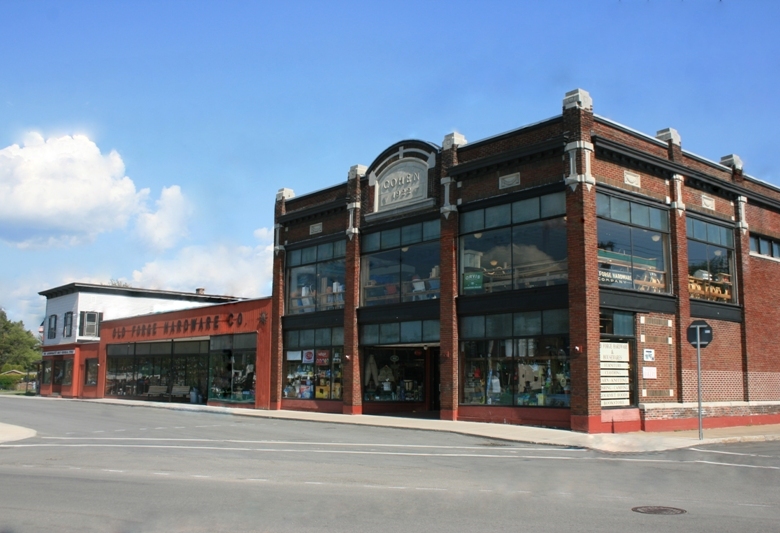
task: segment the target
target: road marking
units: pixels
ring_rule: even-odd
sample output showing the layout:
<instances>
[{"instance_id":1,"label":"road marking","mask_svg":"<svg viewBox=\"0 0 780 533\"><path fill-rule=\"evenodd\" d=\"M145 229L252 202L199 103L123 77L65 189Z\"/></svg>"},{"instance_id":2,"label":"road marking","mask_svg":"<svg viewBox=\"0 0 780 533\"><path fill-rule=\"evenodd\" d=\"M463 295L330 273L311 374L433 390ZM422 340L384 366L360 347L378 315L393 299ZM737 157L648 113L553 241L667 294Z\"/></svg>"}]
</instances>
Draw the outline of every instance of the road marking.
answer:
<instances>
[{"instance_id":1,"label":"road marking","mask_svg":"<svg viewBox=\"0 0 780 533\"><path fill-rule=\"evenodd\" d=\"M127 430L124 429L119 429L115 430L115 432L123 432Z\"/></svg>"},{"instance_id":2,"label":"road marking","mask_svg":"<svg viewBox=\"0 0 780 533\"><path fill-rule=\"evenodd\" d=\"M199 478L209 478L212 476L204 475L192 475L192 477Z\"/></svg>"},{"instance_id":3,"label":"road marking","mask_svg":"<svg viewBox=\"0 0 780 533\"><path fill-rule=\"evenodd\" d=\"M754 457L769 458L773 458L776 456L768 455L764 455L744 453L733 452L713 450L709 450L694 448L689 448L692 450L701 452L706 453L711 453L727 455L744 456Z\"/></svg>"},{"instance_id":4,"label":"road marking","mask_svg":"<svg viewBox=\"0 0 780 533\"><path fill-rule=\"evenodd\" d=\"M426 491L448 491L448 489L442 488L422 487L416 487L415 490Z\"/></svg>"},{"instance_id":5,"label":"road marking","mask_svg":"<svg viewBox=\"0 0 780 533\"><path fill-rule=\"evenodd\" d=\"M122 470L105 469L101 469L106 472L120 473L124 473L126 471Z\"/></svg>"},{"instance_id":6,"label":"road marking","mask_svg":"<svg viewBox=\"0 0 780 533\"><path fill-rule=\"evenodd\" d=\"M306 481L305 484L316 485L322 485L326 484L324 482L320 482Z\"/></svg>"},{"instance_id":7,"label":"road marking","mask_svg":"<svg viewBox=\"0 0 780 533\"><path fill-rule=\"evenodd\" d=\"M152 474L156 475L167 476L171 474L167 473L159 472L155 472Z\"/></svg>"},{"instance_id":8,"label":"road marking","mask_svg":"<svg viewBox=\"0 0 780 533\"><path fill-rule=\"evenodd\" d=\"M694 461L692 462L703 464L707 464L721 466L729 466L747 468L765 469L776 470L780 470L780 467L774 466L753 465L739 464L726 463L707 461Z\"/></svg>"},{"instance_id":9,"label":"road marking","mask_svg":"<svg viewBox=\"0 0 780 533\"><path fill-rule=\"evenodd\" d=\"M91 433L103 433L106 431L102 430L97 430L99 431L94 431Z\"/></svg>"},{"instance_id":10,"label":"road marking","mask_svg":"<svg viewBox=\"0 0 780 533\"><path fill-rule=\"evenodd\" d=\"M176 426L178 427L174 427L174 429L185 429L185 427L181 426Z\"/></svg>"},{"instance_id":11,"label":"road marking","mask_svg":"<svg viewBox=\"0 0 780 533\"><path fill-rule=\"evenodd\" d=\"M268 479L250 478L245 480L248 481L252 481L263 482L267 482L268 480Z\"/></svg>"},{"instance_id":12,"label":"road marking","mask_svg":"<svg viewBox=\"0 0 780 533\"><path fill-rule=\"evenodd\" d=\"M168 428L165 427L157 427L153 429L157 430L163 430Z\"/></svg>"},{"instance_id":13,"label":"road marking","mask_svg":"<svg viewBox=\"0 0 780 533\"><path fill-rule=\"evenodd\" d=\"M739 503L736 505L742 506L761 507L776 507L772 505L760 504L740 503Z\"/></svg>"}]
</instances>

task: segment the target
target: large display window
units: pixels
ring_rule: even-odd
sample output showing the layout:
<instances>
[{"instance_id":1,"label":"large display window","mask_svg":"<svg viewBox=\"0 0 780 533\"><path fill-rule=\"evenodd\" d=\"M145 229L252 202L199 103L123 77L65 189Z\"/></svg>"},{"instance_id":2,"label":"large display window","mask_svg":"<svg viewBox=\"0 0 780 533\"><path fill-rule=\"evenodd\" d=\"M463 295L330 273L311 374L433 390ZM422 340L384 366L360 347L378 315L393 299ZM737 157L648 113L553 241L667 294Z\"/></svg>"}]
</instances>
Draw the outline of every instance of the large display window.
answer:
<instances>
[{"instance_id":1,"label":"large display window","mask_svg":"<svg viewBox=\"0 0 780 533\"><path fill-rule=\"evenodd\" d=\"M226 335L211 337L209 351L210 372L209 389L209 399L225 402L240 403L254 403L256 387L256 333L248 334Z\"/></svg>"},{"instance_id":2,"label":"large display window","mask_svg":"<svg viewBox=\"0 0 780 533\"><path fill-rule=\"evenodd\" d=\"M363 365L363 380L364 402L378 401L421 402L425 400L425 379L426 375L425 360L425 351L421 348L391 348L367 347L364 350Z\"/></svg>"},{"instance_id":3,"label":"large display window","mask_svg":"<svg viewBox=\"0 0 780 533\"><path fill-rule=\"evenodd\" d=\"M362 238L361 290L361 301L363 306L371 306L432 299L438 298L440 293L440 246L439 242L440 224L439 219L366 234Z\"/></svg>"},{"instance_id":4,"label":"large display window","mask_svg":"<svg viewBox=\"0 0 780 533\"><path fill-rule=\"evenodd\" d=\"M461 373L461 403L465 405L487 405L569 407L571 383L568 336L568 310L550 310L529 312L462 317L460 329L462 362Z\"/></svg>"},{"instance_id":5,"label":"large display window","mask_svg":"<svg viewBox=\"0 0 780 533\"><path fill-rule=\"evenodd\" d=\"M41 367L42 377L41 375L42 384L48 385L52 384L52 361L43 361Z\"/></svg>"},{"instance_id":6,"label":"large display window","mask_svg":"<svg viewBox=\"0 0 780 533\"><path fill-rule=\"evenodd\" d=\"M343 327L297 330L289 330L285 332L285 383L283 389L283 398L306 400L342 400L343 348Z\"/></svg>"},{"instance_id":7,"label":"large display window","mask_svg":"<svg viewBox=\"0 0 780 533\"><path fill-rule=\"evenodd\" d=\"M460 270L461 274L460 293L464 295L472 295L567 283L567 249L565 213L565 193L560 192L522 200L507 204L463 212L460 221Z\"/></svg>"},{"instance_id":8,"label":"large display window","mask_svg":"<svg viewBox=\"0 0 780 533\"><path fill-rule=\"evenodd\" d=\"M98 358L92 358L90 359L86 359L85 364L84 384L88 386L93 386L97 385L98 375Z\"/></svg>"},{"instance_id":9,"label":"large display window","mask_svg":"<svg viewBox=\"0 0 780 533\"><path fill-rule=\"evenodd\" d=\"M344 308L345 273L345 261L346 241L337 241L290 251L287 256L288 274L287 288L288 292L287 307L286 314L294 314Z\"/></svg>"},{"instance_id":10,"label":"large display window","mask_svg":"<svg viewBox=\"0 0 780 533\"><path fill-rule=\"evenodd\" d=\"M720 225L693 218L687 218L688 253L688 282L690 297L696 299L700 299L718 302L732 303L737 301L735 288L734 263L734 246L733 229Z\"/></svg>"},{"instance_id":11,"label":"large display window","mask_svg":"<svg viewBox=\"0 0 780 533\"><path fill-rule=\"evenodd\" d=\"M669 259L668 211L658 208L597 192L598 238L599 282L602 286L616 287L656 293L669 293L671 289L669 273Z\"/></svg>"}]
</instances>

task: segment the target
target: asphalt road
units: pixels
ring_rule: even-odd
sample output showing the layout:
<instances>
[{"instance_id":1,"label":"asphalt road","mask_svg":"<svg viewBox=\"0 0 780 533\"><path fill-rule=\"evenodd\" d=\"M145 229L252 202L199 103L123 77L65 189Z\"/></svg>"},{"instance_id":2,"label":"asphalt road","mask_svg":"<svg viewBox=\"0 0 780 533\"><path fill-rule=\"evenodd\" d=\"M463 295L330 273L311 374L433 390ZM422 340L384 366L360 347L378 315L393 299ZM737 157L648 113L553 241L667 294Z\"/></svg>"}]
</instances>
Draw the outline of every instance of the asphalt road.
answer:
<instances>
[{"instance_id":1,"label":"asphalt road","mask_svg":"<svg viewBox=\"0 0 780 533\"><path fill-rule=\"evenodd\" d=\"M431 532L512 531L551 532L660 531L780 531L780 442L713 446L653 454L609 455L586 450L511 443L446 433L242 417L201 412L185 412L116 405L0 397L0 422L36 429L37 437L0 445L0 533L53 531L106 532L313 532L420 531ZM641 514L631 509L642 506L678 508L687 512L677 515Z\"/></svg>"}]
</instances>

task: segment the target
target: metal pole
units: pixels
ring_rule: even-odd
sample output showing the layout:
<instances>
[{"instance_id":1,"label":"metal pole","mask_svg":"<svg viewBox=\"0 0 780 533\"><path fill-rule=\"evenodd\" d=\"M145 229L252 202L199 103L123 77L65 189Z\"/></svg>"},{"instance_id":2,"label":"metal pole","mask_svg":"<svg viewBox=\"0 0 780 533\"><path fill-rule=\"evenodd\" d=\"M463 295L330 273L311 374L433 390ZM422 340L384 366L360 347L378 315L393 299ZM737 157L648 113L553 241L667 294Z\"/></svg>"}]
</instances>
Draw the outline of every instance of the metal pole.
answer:
<instances>
[{"instance_id":1,"label":"metal pole","mask_svg":"<svg viewBox=\"0 0 780 533\"><path fill-rule=\"evenodd\" d=\"M698 418L699 440L703 440L702 411L702 402L701 379L701 350L700 341L701 327L697 326L696 328L697 336L697 379L698 401Z\"/></svg>"}]
</instances>

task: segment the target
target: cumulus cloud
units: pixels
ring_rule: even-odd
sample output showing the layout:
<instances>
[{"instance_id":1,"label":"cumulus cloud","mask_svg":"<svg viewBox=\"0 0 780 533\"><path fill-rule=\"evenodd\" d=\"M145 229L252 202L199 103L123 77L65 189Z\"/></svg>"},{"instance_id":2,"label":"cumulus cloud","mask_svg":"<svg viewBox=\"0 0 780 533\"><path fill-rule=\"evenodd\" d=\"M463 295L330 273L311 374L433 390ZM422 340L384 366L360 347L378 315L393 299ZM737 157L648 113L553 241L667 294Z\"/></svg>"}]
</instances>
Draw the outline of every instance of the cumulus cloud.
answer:
<instances>
[{"instance_id":1,"label":"cumulus cloud","mask_svg":"<svg viewBox=\"0 0 780 533\"><path fill-rule=\"evenodd\" d=\"M22 145L14 144L0 150L0 239L20 246L61 242L72 244L90 240L100 233L125 227L129 219L143 209L149 193L148 189L137 191L133 181L125 175L125 167L121 157L115 150L103 155L95 143L83 135L64 136L45 139L40 133L32 132L26 136Z\"/></svg>"},{"instance_id":2,"label":"cumulus cloud","mask_svg":"<svg viewBox=\"0 0 780 533\"><path fill-rule=\"evenodd\" d=\"M113 150L107 154L102 154L97 144L84 135L67 135L45 139L40 133L30 132L21 145L14 144L0 150L0 240L22 247L58 244L78 244L92 240L100 233L125 228L130 220L136 217L136 230L139 237L152 248L159 251L170 248L187 235L187 224L192 212L191 205L178 185L164 188L153 212L148 208L149 189L136 190L134 182L125 175L125 166L119 153Z\"/></svg>"},{"instance_id":3,"label":"cumulus cloud","mask_svg":"<svg viewBox=\"0 0 780 533\"><path fill-rule=\"evenodd\" d=\"M141 269L133 272L131 284L138 287L186 291L192 291L203 286L208 294L220 294L245 297L257 297L270 295L271 289L273 254L273 231L262 227L254 233L259 242L253 246L232 246L221 244L210 246L191 246L183 248L172 259L161 259L146 263Z\"/></svg>"},{"instance_id":4,"label":"cumulus cloud","mask_svg":"<svg viewBox=\"0 0 780 533\"><path fill-rule=\"evenodd\" d=\"M139 215L135 225L138 236L151 247L159 251L173 247L181 238L186 237L188 233L187 224L193 210L191 205L182 193L179 186L175 185L163 189L159 200L156 201L157 211L152 213L146 210Z\"/></svg>"}]
</instances>

